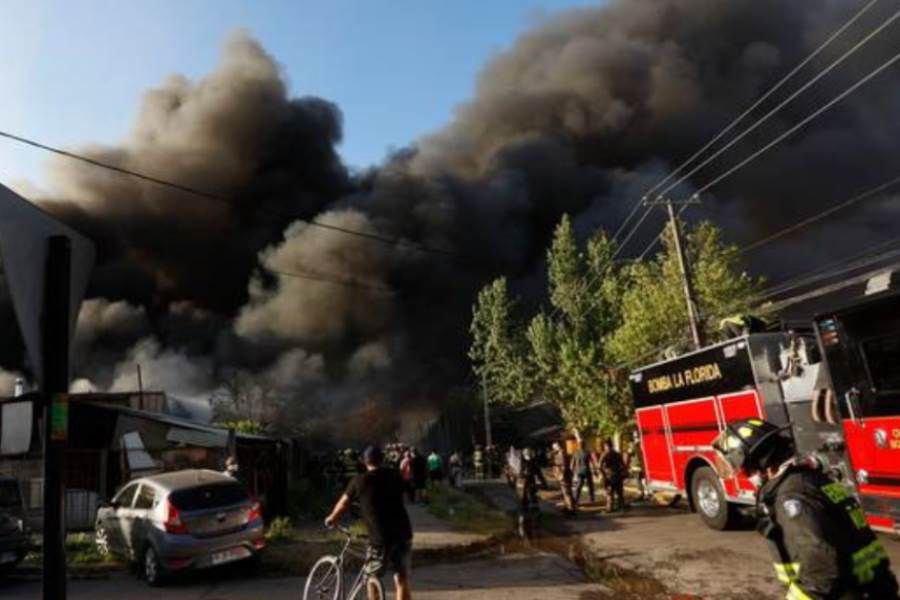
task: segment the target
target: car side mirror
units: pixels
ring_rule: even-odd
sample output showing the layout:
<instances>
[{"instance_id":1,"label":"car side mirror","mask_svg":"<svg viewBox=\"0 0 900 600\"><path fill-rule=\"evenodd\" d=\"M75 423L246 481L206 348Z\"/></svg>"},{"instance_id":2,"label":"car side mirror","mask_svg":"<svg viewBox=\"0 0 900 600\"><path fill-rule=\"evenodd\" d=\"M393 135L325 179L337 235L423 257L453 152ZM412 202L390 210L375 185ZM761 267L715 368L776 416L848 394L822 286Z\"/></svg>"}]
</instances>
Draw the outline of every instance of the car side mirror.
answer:
<instances>
[{"instance_id":1,"label":"car side mirror","mask_svg":"<svg viewBox=\"0 0 900 600\"><path fill-rule=\"evenodd\" d=\"M117 509L120 507L120 503L111 500L101 503L101 507L103 507Z\"/></svg>"}]
</instances>

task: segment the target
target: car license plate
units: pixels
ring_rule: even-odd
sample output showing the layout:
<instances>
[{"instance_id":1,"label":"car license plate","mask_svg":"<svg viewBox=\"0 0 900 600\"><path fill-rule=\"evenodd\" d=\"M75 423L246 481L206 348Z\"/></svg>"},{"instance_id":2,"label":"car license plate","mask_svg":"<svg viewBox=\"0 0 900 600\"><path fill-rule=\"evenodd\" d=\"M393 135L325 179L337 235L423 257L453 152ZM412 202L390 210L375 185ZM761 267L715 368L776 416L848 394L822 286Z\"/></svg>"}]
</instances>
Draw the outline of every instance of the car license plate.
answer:
<instances>
[{"instance_id":1,"label":"car license plate","mask_svg":"<svg viewBox=\"0 0 900 600\"><path fill-rule=\"evenodd\" d=\"M211 555L210 561L212 565L218 565L245 558L249 556L249 552L246 548L240 547L218 552Z\"/></svg>"},{"instance_id":2,"label":"car license plate","mask_svg":"<svg viewBox=\"0 0 900 600\"><path fill-rule=\"evenodd\" d=\"M5 552L0 554L0 564L5 564L13 562L17 560L17 554L14 552Z\"/></svg>"}]
</instances>

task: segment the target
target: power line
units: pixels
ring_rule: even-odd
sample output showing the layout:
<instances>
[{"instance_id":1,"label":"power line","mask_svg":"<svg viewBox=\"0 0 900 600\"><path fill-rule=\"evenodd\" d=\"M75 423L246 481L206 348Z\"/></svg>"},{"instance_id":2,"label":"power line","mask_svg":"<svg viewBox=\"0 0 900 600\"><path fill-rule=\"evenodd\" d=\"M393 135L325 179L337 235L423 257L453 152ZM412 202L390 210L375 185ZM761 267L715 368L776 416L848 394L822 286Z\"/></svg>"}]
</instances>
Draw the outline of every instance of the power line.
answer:
<instances>
[{"instance_id":1,"label":"power line","mask_svg":"<svg viewBox=\"0 0 900 600\"><path fill-rule=\"evenodd\" d=\"M900 17L900 9L881 24L803 85L724 146L707 158L685 175L662 191L660 195L664 195L686 180L760 126L777 113L788 104L851 56ZM697 194L711 185L707 184L704 188L698 190ZM838 101L845 96L839 96ZM818 115L814 113L813 118Z\"/></svg>"},{"instance_id":2,"label":"power line","mask_svg":"<svg viewBox=\"0 0 900 600\"><path fill-rule=\"evenodd\" d=\"M645 193L642 198L637 201L629 214L613 236L614 241L637 211L643 201L647 200L648 196L664 185L734 128L826 48L880 0L872 0L835 31L804 59L761 96L749 107L692 155ZM696 169L659 194L664 195L668 190L682 182L697 170ZM700 168L729 147L727 146L703 163ZM796 96L815 82L814 79L792 97ZM751 130L747 130L728 146L732 145ZM644 220L651 209L648 208L640 222ZM849 56L845 54L839 61ZM765 118L775 113L771 112ZM821 73L819 78L825 74Z\"/></svg>"},{"instance_id":3,"label":"power line","mask_svg":"<svg viewBox=\"0 0 900 600\"><path fill-rule=\"evenodd\" d=\"M230 206L232 202L227 197L195 188L101 161L79 154L48 145L37 141L0 130L0 137L5 138L100 168L105 169L189 194L224 203ZM391 238L368 232L351 229L263 209L259 212L266 212L280 218L287 218L302 222L310 226L371 240L390 245L408 247L415 250L428 253L446 255L456 254L451 251L397 238Z\"/></svg>"},{"instance_id":4,"label":"power line","mask_svg":"<svg viewBox=\"0 0 900 600\"><path fill-rule=\"evenodd\" d=\"M900 236L872 246L861 252L831 264L820 267L791 278L782 281L760 292L759 297L764 299L779 295L796 288L814 283L823 279L834 277L843 273L867 266L892 257L900 253L900 248L890 249L892 246L900 244Z\"/></svg>"},{"instance_id":5,"label":"power line","mask_svg":"<svg viewBox=\"0 0 900 600\"><path fill-rule=\"evenodd\" d=\"M900 183L900 175L890 180L875 187L865 191L843 202L818 213L788 227L782 229L774 233L756 241L746 245L739 250L744 253L757 249L757 248L825 218L839 211L863 200L871 197L899 183Z\"/></svg>"},{"instance_id":6,"label":"power line","mask_svg":"<svg viewBox=\"0 0 900 600\"><path fill-rule=\"evenodd\" d=\"M777 137L771 142L755 152L748 157L696 191L694 196L698 196L748 164L773 147L791 135L848 96L860 87L900 60L900 51L891 58L859 80L853 85L805 118L796 125Z\"/></svg>"},{"instance_id":7,"label":"power line","mask_svg":"<svg viewBox=\"0 0 900 600\"><path fill-rule=\"evenodd\" d=\"M900 60L900 51L883 63L836 96L824 105L806 117L798 123L752 154L714 179L697 190L691 197L697 198L701 194L742 168L828 110L869 81ZM641 259L653 248L663 235L664 230L653 240L639 257ZM688 207L687 203L679 211L679 215ZM900 11L896 14L900 17Z\"/></svg>"},{"instance_id":8,"label":"power line","mask_svg":"<svg viewBox=\"0 0 900 600\"><path fill-rule=\"evenodd\" d=\"M614 258L622 251L629 241L639 229L642 224L650 214L653 208L652 206L648 206L646 211L643 214L637 223L630 231L614 251L613 258Z\"/></svg>"},{"instance_id":9,"label":"power line","mask_svg":"<svg viewBox=\"0 0 900 600\"><path fill-rule=\"evenodd\" d=\"M260 267L265 271L273 274L290 277L348 287L392 295L396 293L393 289L389 287L353 279L336 276L319 272L299 272L287 271L265 267Z\"/></svg>"}]
</instances>

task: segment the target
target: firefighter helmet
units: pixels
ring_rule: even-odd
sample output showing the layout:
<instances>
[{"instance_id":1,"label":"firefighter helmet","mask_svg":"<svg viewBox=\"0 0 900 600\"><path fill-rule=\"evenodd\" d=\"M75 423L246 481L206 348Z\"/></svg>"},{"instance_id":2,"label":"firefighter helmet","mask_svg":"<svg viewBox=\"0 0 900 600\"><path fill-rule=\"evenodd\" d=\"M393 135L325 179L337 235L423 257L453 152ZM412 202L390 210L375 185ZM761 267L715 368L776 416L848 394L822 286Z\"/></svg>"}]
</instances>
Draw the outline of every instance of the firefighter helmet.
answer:
<instances>
[{"instance_id":1,"label":"firefighter helmet","mask_svg":"<svg viewBox=\"0 0 900 600\"><path fill-rule=\"evenodd\" d=\"M794 454L794 442L784 431L790 428L790 424L780 427L759 419L748 419L726 425L725 429L713 443L713 449L736 471L750 472L776 466Z\"/></svg>"}]
</instances>

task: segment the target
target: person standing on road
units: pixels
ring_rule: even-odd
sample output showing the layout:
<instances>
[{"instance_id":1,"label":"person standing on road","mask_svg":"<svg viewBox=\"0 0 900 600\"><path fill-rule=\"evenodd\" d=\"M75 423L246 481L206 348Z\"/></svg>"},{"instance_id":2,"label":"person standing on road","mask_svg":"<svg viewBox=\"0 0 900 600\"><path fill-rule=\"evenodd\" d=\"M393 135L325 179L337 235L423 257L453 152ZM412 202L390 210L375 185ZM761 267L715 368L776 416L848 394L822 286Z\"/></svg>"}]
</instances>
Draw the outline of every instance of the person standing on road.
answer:
<instances>
[{"instance_id":1,"label":"person standing on road","mask_svg":"<svg viewBox=\"0 0 900 600\"><path fill-rule=\"evenodd\" d=\"M400 463L400 471L404 486L404 489L407 495L409 503L416 503L416 491L413 473L413 459L411 451L407 450L404 454L403 458Z\"/></svg>"},{"instance_id":2,"label":"person standing on road","mask_svg":"<svg viewBox=\"0 0 900 600\"><path fill-rule=\"evenodd\" d=\"M427 464L426 458L414 447L411 450L413 480L417 501L421 503L426 502Z\"/></svg>"},{"instance_id":3,"label":"person standing on road","mask_svg":"<svg viewBox=\"0 0 900 600\"><path fill-rule=\"evenodd\" d=\"M558 442L553 442L553 461L554 475L560 487L566 512L571 515L575 513L577 508L572 496L573 474L570 463L569 457L566 452L565 447Z\"/></svg>"},{"instance_id":4,"label":"person standing on road","mask_svg":"<svg viewBox=\"0 0 900 600\"><path fill-rule=\"evenodd\" d=\"M458 489L462 488L462 483L463 463L461 454L457 449L449 458L448 465L449 475L449 482L451 486Z\"/></svg>"},{"instance_id":5,"label":"person standing on road","mask_svg":"<svg viewBox=\"0 0 900 600\"><path fill-rule=\"evenodd\" d=\"M762 516L756 530L767 540L777 576L788 587L787 598L791 600L890 600L898 598L898 584L891 570L888 555L868 525L863 511L855 497L844 484L827 476L817 460L796 456L794 443L786 429L758 419L750 419L730 424L713 443L721 475L728 476L740 471L758 485L758 509Z\"/></svg>"},{"instance_id":6,"label":"person standing on road","mask_svg":"<svg viewBox=\"0 0 900 600\"><path fill-rule=\"evenodd\" d=\"M475 474L475 478L481 480L485 479L485 457L481 445L476 445L473 452L473 462Z\"/></svg>"},{"instance_id":7,"label":"person standing on road","mask_svg":"<svg viewBox=\"0 0 900 600\"><path fill-rule=\"evenodd\" d=\"M431 484L433 486L438 483L443 479L443 462L442 458L434 449L429 455L427 459L428 477Z\"/></svg>"},{"instance_id":8,"label":"person standing on road","mask_svg":"<svg viewBox=\"0 0 900 600\"><path fill-rule=\"evenodd\" d=\"M538 483L544 489L549 488L540 467L536 462L534 453L531 448L525 448L522 452L522 457L519 475L522 486L520 493L520 505L523 512L527 512L532 506L537 507L538 503L537 490Z\"/></svg>"},{"instance_id":9,"label":"person standing on road","mask_svg":"<svg viewBox=\"0 0 900 600\"><path fill-rule=\"evenodd\" d=\"M506 466L504 470L508 484L511 489L515 490L521 467L521 452L511 445L506 456Z\"/></svg>"},{"instance_id":10,"label":"person standing on road","mask_svg":"<svg viewBox=\"0 0 900 600\"><path fill-rule=\"evenodd\" d=\"M370 446L364 452L363 456L366 472L358 475L352 479L346 490L324 522L329 528L337 524L353 502L357 502L369 536L369 546L366 558L366 569L368 574L379 577L383 576L389 566L394 572L394 580L397 600L411 600L410 577L413 532L408 514L404 505L402 480L397 470L383 467L383 452L376 446Z\"/></svg>"},{"instance_id":11,"label":"person standing on road","mask_svg":"<svg viewBox=\"0 0 900 600\"><path fill-rule=\"evenodd\" d=\"M645 477L640 446L640 442L636 433L634 439L630 445L627 452L623 457L625 459L626 471L633 478L638 489L640 499L645 500L648 496L645 481Z\"/></svg>"},{"instance_id":12,"label":"person standing on road","mask_svg":"<svg viewBox=\"0 0 900 600\"><path fill-rule=\"evenodd\" d=\"M595 502L595 490L593 478L593 470L595 465L590 453L586 448L584 442L580 441L577 449L572 457L571 464L571 469L577 479L575 484L574 499L574 506L579 503L582 489L586 483L591 504Z\"/></svg>"},{"instance_id":13,"label":"person standing on road","mask_svg":"<svg viewBox=\"0 0 900 600\"><path fill-rule=\"evenodd\" d=\"M626 474L626 468L622 455L615 449L611 440L604 440L604 451L599 461L600 469L604 477L604 485L606 493L607 503L606 508L608 512L627 508L624 497L624 481Z\"/></svg>"}]
</instances>

